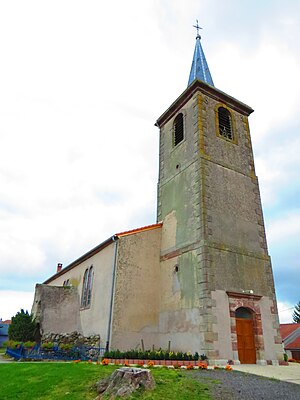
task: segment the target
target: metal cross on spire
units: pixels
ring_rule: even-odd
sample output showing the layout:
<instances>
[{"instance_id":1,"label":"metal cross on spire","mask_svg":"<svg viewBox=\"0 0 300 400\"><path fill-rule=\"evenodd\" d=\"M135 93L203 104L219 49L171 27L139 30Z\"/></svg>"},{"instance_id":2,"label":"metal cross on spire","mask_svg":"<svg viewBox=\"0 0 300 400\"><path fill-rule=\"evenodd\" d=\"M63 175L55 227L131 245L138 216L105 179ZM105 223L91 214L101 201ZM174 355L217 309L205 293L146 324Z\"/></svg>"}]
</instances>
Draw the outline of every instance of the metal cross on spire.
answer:
<instances>
[{"instance_id":1,"label":"metal cross on spire","mask_svg":"<svg viewBox=\"0 0 300 400\"><path fill-rule=\"evenodd\" d=\"M197 79L210 85L214 86L213 82L208 66L203 50L201 44L201 37L198 30L203 29L199 25L196 19L196 25L192 26L197 29L196 41L193 59L189 79L188 86L192 84L193 81Z\"/></svg>"},{"instance_id":2,"label":"metal cross on spire","mask_svg":"<svg viewBox=\"0 0 300 400\"><path fill-rule=\"evenodd\" d=\"M202 38L201 37L199 33L199 30L202 29L199 25L198 22L198 20L196 20L196 25L193 25L193 28L194 26L197 30L197 37L198 37Z\"/></svg>"}]
</instances>

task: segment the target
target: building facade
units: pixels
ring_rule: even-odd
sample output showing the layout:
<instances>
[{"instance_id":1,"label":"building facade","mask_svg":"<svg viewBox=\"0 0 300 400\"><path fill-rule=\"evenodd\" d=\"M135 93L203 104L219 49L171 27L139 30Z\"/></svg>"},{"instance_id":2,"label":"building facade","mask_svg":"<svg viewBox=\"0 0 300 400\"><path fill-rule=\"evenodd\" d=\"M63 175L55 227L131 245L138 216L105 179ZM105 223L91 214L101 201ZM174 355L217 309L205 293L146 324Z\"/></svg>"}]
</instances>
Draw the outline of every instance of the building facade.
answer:
<instances>
[{"instance_id":1,"label":"building facade","mask_svg":"<svg viewBox=\"0 0 300 400\"><path fill-rule=\"evenodd\" d=\"M98 334L107 347L123 349L136 348L143 342L146 347L166 348L170 340L172 350L205 353L214 364L230 361L245 363L277 363L283 356L272 268L267 246L258 182L255 172L248 118L253 111L250 107L214 87L198 33L188 87L158 119L156 123L160 133L157 224L115 235L50 278L42 285L37 285L33 311L39 318L42 332L64 332L79 331L84 335Z\"/></svg>"}]
</instances>

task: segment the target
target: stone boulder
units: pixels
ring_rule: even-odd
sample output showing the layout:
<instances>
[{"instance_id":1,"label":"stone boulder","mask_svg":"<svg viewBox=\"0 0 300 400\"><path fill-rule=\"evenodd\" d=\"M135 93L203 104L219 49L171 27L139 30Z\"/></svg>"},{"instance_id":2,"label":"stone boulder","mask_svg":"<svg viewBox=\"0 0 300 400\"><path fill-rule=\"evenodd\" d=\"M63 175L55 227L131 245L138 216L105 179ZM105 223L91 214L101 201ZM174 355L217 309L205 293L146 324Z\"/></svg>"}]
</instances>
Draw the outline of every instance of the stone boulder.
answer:
<instances>
[{"instance_id":1,"label":"stone boulder","mask_svg":"<svg viewBox=\"0 0 300 400\"><path fill-rule=\"evenodd\" d=\"M98 400L102 399L102 395L109 395L111 400L117 397L125 397L129 396L136 390L140 388L144 390L151 390L155 388L155 382L151 373L150 370L146 369L138 368L123 367L116 370L108 377L97 382L97 393L99 394L97 398Z\"/></svg>"}]
</instances>

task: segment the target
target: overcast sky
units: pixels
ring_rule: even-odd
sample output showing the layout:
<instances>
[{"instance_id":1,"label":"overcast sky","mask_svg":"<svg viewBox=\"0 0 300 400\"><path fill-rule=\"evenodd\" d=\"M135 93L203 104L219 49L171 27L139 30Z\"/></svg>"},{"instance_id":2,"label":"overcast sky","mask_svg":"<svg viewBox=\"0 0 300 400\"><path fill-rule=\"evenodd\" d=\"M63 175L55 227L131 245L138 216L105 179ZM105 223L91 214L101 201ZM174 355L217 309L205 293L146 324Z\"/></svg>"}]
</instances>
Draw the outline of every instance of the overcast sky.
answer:
<instances>
[{"instance_id":1,"label":"overcast sky","mask_svg":"<svg viewBox=\"0 0 300 400\"><path fill-rule=\"evenodd\" d=\"M196 32L193 26L197 18L201 27L202 44L216 87L255 109L249 120L255 156L256 172L259 179L270 254L272 258L281 322L291 322L291 308L299 301L300 233L300 118L300 2L296 0L118 0L112 1L40 0L0 1L0 279L0 317L8 319L22 308L31 309L35 284L40 283L55 272L57 263L66 265L115 233L153 223L156 219L156 187L158 175L158 131L153 123L186 88L194 49Z\"/></svg>"}]
</instances>

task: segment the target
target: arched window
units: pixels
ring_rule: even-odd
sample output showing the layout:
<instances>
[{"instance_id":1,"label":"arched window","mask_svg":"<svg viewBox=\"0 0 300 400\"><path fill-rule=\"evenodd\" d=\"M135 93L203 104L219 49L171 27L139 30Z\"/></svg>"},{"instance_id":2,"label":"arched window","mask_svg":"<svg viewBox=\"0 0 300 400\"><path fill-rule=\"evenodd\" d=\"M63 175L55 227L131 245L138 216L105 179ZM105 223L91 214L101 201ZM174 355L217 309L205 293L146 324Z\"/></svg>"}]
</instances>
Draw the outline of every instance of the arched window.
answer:
<instances>
[{"instance_id":1,"label":"arched window","mask_svg":"<svg viewBox=\"0 0 300 400\"><path fill-rule=\"evenodd\" d=\"M92 287L93 275L93 268L92 266L88 269L86 269L83 278L82 294L81 299L81 307L84 308L90 306L91 300Z\"/></svg>"},{"instance_id":2,"label":"arched window","mask_svg":"<svg viewBox=\"0 0 300 400\"><path fill-rule=\"evenodd\" d=\"M177 115L174 121L173 130L173 138L174 146L178 145L184 138L184 125L183 114L181 113Z\"/></svg>"},{"instance_id":3,"label":"arched window","mask_svg":"<svg viewBox=\"0 0 300 400\"><path fill-rule=\"evenodd\" d=\"M230 140L233 140L233 136L232 121L230 112L225 108L223 107L219 107L218 110L218 116L219 130L219 134L224 137Z\"/></svg>"},{"instance_id":4,"label":"arched window","mask_svg":"<svg viewBox=\"0 0 300 400\"><path fill-rule=\"evenodd\" d=\"M92 283L93 279L93 267L90 267L89 272L88 280L87 293L87 299L86 303L87 306L90 305L91 301Z\"/></svg>"}]
</instances>

